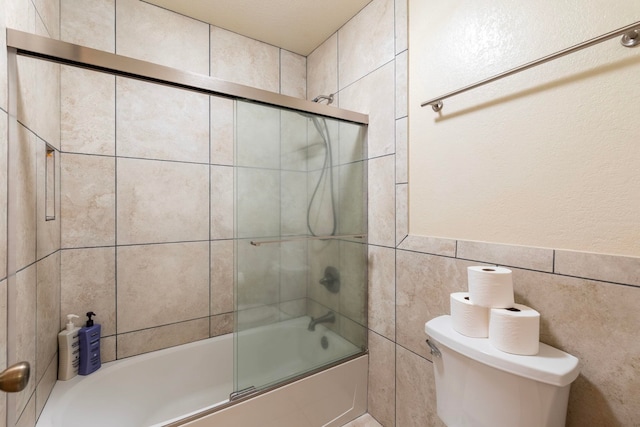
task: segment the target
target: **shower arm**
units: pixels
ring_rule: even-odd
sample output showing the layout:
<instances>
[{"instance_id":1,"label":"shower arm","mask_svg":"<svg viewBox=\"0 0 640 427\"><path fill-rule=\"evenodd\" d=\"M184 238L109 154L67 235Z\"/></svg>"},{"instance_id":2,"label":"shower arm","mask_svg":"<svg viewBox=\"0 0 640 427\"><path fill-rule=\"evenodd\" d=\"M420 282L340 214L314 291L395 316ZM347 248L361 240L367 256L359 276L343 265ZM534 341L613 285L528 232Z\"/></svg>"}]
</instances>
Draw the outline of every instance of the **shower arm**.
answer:
<instances>
[{"instance_id":1,"label":"shower arm","mask_svg":"<svg viewBox=\"0 0 640 427\"><path fill-rule=\"evenodd\" d=\"M318 95L311 101L317 103L321 101L326 100L328 105L332 104L334 100L334 94L331 94L327 95Z\"/></svg>"}]
</instances>

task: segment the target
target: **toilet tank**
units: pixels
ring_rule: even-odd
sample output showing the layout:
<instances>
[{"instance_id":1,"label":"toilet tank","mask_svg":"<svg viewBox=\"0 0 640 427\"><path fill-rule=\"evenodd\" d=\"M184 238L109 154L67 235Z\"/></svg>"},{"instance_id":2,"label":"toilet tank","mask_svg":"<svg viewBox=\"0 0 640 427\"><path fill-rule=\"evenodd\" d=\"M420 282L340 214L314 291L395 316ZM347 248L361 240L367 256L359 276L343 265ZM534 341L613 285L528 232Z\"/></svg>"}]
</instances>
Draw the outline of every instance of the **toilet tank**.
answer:
<instances>
[{"instance_id":1,"label":"toilet tank","mask_svg":"<svg viewBox=\"0 0 640 427\"><path fill-rule=\"evenodd\" d=\"M448 427L564 427L570 386L579 374L578 358L540 342L539 354L532 356L525 356L506 353L494 348L486 338L469 338L453 330L449 314L431 320L424 325L431 344L436 346L441 355L432 357L435 376L438 415Z\"/></svg>"}]
</instances>

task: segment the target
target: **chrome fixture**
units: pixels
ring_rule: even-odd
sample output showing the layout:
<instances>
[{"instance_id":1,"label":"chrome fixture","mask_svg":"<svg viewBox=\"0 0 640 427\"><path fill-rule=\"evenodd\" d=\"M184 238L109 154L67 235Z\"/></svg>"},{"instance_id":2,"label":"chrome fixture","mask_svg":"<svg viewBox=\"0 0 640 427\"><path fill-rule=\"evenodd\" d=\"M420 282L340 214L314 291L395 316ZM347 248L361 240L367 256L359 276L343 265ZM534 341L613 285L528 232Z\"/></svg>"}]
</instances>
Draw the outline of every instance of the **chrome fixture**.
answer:
<instances>
[{"instance_id":1,"label":"chrome fixture","mask_svg":"<svg viewBox=\"0 0 640 427\"><path fill-rule=\"evenodd\" d=\"M335 314L333 311L329 311L324 315L318 318L317 319L312 317L310 322L308 326L308 330L311 331L315 331L315 326L320 323L335 323Z\"/></svg>"},{"instance_id":2,"label":"chrome fixture","mask_svg":"<svg viewBox=\"0 0 640 427\"><path fill-rule=\"evenodd\" d=\"M621 44L626 47L634 47L640 44L640 29L636 29L624 34L621 39Z\"/></svg>"},{"instance_id":3,"label":"chrome fixture","mask_svg":"<svg viewBox=\"0 0 640 427\"><path fill-rule=\"evenodd\" d=\"M427 338L426 342L430 349L430 352L432 356L437 357L441 357L441 353L437 346L432 342L428 339Z\"/></svg>"},{"instance_id":4,"label":"chrome fixture","mask_svg":"<svg viewBox=\"0 0 640 427\"><path fill-rule=\"evenodd\" d=\"M257 390L254 386L250 386L246 388L241 390L232 392L229 397L229 401L233 401L238 400L253 394L257 392Z\"/></svg>"},{"instance_id":5,"label":"chrome fixture","mask_svg":"<svg viewBox=\"0 0 640 427\"><path fill-rule=\"evenodd\" d=\"M421 108L430 105L434 112L439 112L443 106L443 100L470 90L534 67L592 46L615 37L622 36L621 44L626 47L633 47L640 44L640 21L634 23L602 35L570 47L522 65L491 77L446 94L421 103Z\"/></svg>"},{"instance_id":6,"label":"chrome fixture","mask_svg":"<svg viewBox=\"0 0 640 427\"><path fill-rule=\"evenodd\" d=\"M28 362L20 362L13 365L4 370L0 375L0 390L6 392L19 392L25 389L28 383L30 376L30 366Z\"/></svg>"},{"instance_id":7,"label":"chrome fixture","mask_svg":"<svg viewBox=\"0 0 640 427\"><path fill-rule=\"evenodd\" d=\"M274 240L254 241L250 241L250 244L254 246L259 246L265 244L283 243L299 241L306 240L321 240L344 239L363 239L368 236L365 234L348 234L344 235L334 235L312 236L293 237L284 239Z\"/></svg>"},{"instance_id":8,"label":"chrome fixture","mask_svg":"<svg viewBox=\"0 0 640 427\"><path fill-rule=\"evenodd\" d=\"M334 94L330 94L328 95L319 95L312 100L312 102L316 102L317 103L323 100L324 100L328 101L326 105L332 104L334 100Z\"/></svg>"},{"instance_id":9,"label":"chrome fixture","mask_svg":"<svg viewBox=\"0 0 640 427\"><path fill-rule=\"evenodd\" d=\"M329 292L334 293L338 293L340 289L340 280L339 271L335 267L329 266L325 268L324 275L319 281L320 284L324 286Z\"/></svg>"},{"instance_id":10,"label":"chrome fixture","mask_svg":"<svg viewBox=\"0 0 640 427\"><path fill-rule=\"evenodd\" d=\"M208 94L255 101L266 104L362 124L368 124L368 115L350 111L320 103L275 93L191 72L184 71L108 52L7 28L6 45L10 48L15 48L20 56L30 56L61 63L74 65L93 70L129 77Z\"/></svg>"},{"instance_id":11,"label":"chrome fixture","mask_svg":"<svg viewBox=\"0 0 640 427\"><path fill-rule=\"evenodd\" d=\"M312 236L317 236L313 229L311 218L312 212L312 206L316 200L316 196L319 194L318 191L323 183L329 182L328 190L330 195L330 207L332 218L332 227L330 235L335 235L337 228L337 210L335 201L333 160L331 134L325 118L319 118L315 116L311 116L310 118L323 141L324 149L324 158L322 168L314 189L308 203L306 219L307 221L307 228ZM333 95L326 96L320 95L312 101L317 102L321 99L327 99L329 105L333 100Z\"/></svg>"},{"instance_id":12,"label":"chrome fixture","mask_svg":"<svg viewBox=\"0 0 640 427\"><path fill-rule=\"evenodd\" d=\"M320 342L321 342L321 346L325 351L329 346L329 342L327 337L323 335Z\"/></svg>"}]
</instances>

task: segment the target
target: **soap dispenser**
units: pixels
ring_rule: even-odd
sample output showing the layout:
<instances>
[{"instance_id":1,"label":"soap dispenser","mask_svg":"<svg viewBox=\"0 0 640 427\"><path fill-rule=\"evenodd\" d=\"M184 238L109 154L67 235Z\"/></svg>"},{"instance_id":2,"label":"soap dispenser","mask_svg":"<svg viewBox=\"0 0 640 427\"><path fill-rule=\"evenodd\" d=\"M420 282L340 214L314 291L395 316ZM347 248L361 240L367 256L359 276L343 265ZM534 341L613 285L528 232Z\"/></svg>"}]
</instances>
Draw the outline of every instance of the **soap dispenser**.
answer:
<instances>
[{"instance_id":1,"label":"soap dispenser","mask_svg":"<svg viewBox=\"0 0 640 427\"><path fill-rule=\"evenodd\" d=\"M81 375L88 375L99 369L101 365L100 346L101 325L95 324L92 318L96 314L91 311L86 313L88 319L85 326L80 329L78 333L79 337L80 351L80 364L78 372Z\"/></svg>"},{"instance_id":2,"label":"soap dispenser","mask_svg":"<svg viewBox=\"0 0 640 427\"><path fill-rule=\"evenodd\" d=\"M68 380L74 377L78 374L80 353L79 344L79 333L80 327L75 326L73 322L73 318L79 318L79 316L72 314L68 314L66 328L58 334L59 354L59 360L58 379L64 381Z\"/></svg>"}]
</instances>

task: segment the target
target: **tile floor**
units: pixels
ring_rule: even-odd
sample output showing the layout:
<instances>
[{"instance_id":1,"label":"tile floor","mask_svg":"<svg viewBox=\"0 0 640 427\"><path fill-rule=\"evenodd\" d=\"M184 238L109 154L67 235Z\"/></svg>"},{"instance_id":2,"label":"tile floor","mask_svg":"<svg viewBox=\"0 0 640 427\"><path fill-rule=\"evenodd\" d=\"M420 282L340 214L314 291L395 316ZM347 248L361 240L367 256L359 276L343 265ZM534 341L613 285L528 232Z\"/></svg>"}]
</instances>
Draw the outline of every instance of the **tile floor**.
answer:
<instances>
[{"instance_id":1,"label":"tile floor","mask_svg":"<svg viewBox=\"0 0 640 427\"><path fill-rule=\"evenodd\" d=\"M349 423L346 424L342 427L384 427L374 419L371 415L367 413Z\"/></svg>"}]
</instances>

